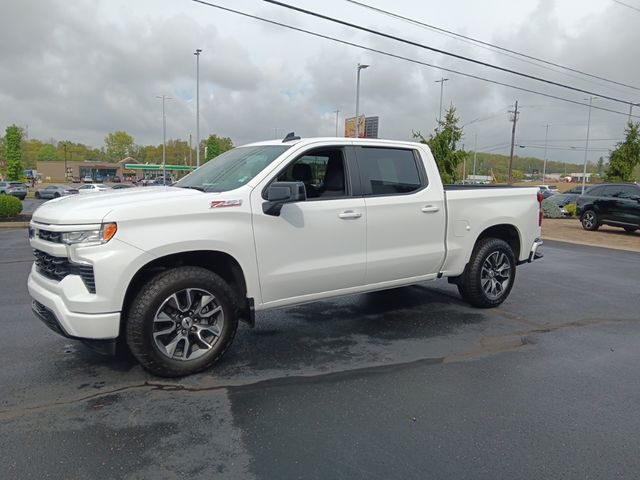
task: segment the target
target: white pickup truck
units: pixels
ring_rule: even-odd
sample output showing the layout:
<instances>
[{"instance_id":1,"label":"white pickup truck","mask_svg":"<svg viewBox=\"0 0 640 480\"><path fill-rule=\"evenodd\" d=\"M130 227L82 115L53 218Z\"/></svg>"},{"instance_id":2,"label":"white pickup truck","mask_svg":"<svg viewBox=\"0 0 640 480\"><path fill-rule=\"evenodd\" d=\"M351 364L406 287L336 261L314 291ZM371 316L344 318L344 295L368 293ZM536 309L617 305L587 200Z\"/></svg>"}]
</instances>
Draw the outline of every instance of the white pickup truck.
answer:
<instances>
[{"instance_id":1,"label":"white pickup truck","mask_svg":"<svg viewBox=\"0 0 640 480\"><path fill-rule=\"evenodd\" d=\"M463 298L476 307L495 307L506 299L514 284L517 265L540 257L541 199L538 188L443 187L435 162L427 145L408 142L339 138L301 139L290 134L284 140L255 143L228 151L188 175L172 187L139 188L81 196L64 197L44 203L33 215L29 233L36 260L27 282L35 314L56 332L113 351L117 341L124 341L144 368L160 376L179 376L203 370L215 363L232 343L239 320L254 324L254 312L351 294L392 288L447 276L457 286Z\"/></svg>"}]
</instances>

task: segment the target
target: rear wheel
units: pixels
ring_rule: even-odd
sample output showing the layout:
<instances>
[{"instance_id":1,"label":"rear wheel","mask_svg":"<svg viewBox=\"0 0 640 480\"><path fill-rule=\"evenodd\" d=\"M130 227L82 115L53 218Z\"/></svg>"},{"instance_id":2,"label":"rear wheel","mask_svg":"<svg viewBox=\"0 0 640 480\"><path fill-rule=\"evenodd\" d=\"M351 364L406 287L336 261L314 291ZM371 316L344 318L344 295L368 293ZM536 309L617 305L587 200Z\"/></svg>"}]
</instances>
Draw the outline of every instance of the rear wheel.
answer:
<instances>
[{"instance_id":1,"label":"rear wheel","mask_svg":"<svg viewBox=\"0 0 640 480\"><path fill-rule=\"evenodd\" d=\"M146 284L133 301L127 319L126 333L127 343L132 353L145 369L156 375L167 377L183 376L207 369L223 356L233 339L238 325L236 299L232 290L223 279L211 271L198 267L179 267L161 273Z\"/></svg>"},{"instance_id":2,"label":"rear wheel","mask_svg":"<svg viewBox=\"0 0 640 480\"><path fill-rule=\"evenodd\" d=\"M590 231L596 231L599 227L598 219L596 213L592 210L586 210L582 215L580 220L582 225L584 229Z\"/></svg>"},{"instance_id":3,"label":"rear wheel","mask_svg":"<svg viewBox=\"0 0 640 480\"><path fill-rule=\"evenodd\" d=\"M516 260L511 246L503 240L495 238L486 238L479 241L476 245L458 287L459 292L463 299L474 306L482 308L496 307L502 303L508 296L513 286L516 270Z\"/></svg>"},{"instance_id":4,"label":"rear wheel","mask_svg":"<svg viewBox=\"0 0 640 480\"><path fill-rule=\"evenodd\" d=\"M632 233L638 230L638 227L624 227L624 230L628 233Z\"/></svg>"},{"instance_id":5,"label":"rear wheel","mask_svg":"<svg viewBox=\"0 0 640 480\"><path fill-rule=\"evenodd\" d=\"M40 193L36 191L35 193L35 197L36 199L40 199L41 198Z\"/></svg>"},{"instance_id":6,"label":"rear wheel","mask_svg":"<svg viewBox=\"0 0 640 480\"><path fill-rule=\"evenodd\" d=\"M54 195L54 198L59 198L60 196L60 194L56 192Z\"/></svg>"}]
</instances>

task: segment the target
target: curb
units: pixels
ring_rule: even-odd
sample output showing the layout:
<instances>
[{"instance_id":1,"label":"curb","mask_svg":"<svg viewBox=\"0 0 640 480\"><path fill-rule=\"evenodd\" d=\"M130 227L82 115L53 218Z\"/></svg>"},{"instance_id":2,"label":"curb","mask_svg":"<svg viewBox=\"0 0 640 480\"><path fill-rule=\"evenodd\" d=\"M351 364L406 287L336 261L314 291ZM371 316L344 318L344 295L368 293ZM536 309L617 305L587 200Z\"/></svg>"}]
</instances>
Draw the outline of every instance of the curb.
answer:
<instances>
[{"instance_id":1,"label":"curb","mask_svg":"<svg viewBox=\"0 0 640 480\"><path fill-rule=\"evenodd\" d=\"M636 249L625 247L616 246L610 245L594 245L589 243L583 242L574 241L556 237L543 236L542 239L551 241L584 246L617 250L623 251L634 252L640 252L640 249Z\"/></svg>"},{"instance_id":2,"label":"curb","mask_svg":"<svg viewBox=\"0 0 640 480\"><path fill-rule=\"evenodd\" d=\"M0 229L5 228L26 228L29 226L29 222L0 222Z\"/></svg>"}]
</instances>

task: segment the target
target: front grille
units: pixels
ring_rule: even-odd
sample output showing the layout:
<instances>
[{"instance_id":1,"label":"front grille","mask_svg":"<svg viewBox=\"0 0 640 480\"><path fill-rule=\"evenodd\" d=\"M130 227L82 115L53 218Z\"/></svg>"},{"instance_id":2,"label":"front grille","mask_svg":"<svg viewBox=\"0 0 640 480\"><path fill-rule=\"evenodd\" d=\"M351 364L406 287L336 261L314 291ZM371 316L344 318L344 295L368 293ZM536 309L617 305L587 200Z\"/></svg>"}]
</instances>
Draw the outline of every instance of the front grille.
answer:
<instances>
[{"instance_id":1,"label":"front grille","mask_svg":"<svg viewBox=\"0 0 640 480\"><path fill-rule=\"evenodd\" d=\"M36 316L48 327L55 332L59 334L64 336L68 336L68 335L61 326L58 321L55 315L52 311L42 304L34 300L33 299L32 305L32 309Z\"/></svg>"},{"instance_id":2,"label":"front grille","mask_svg":"<svg viewBox=\"0 0 640 480\"><path fill-rule=\"evenodd\" d=\"M94 272L93 266L89 265L79 264L71 262L65 257L56 257L40 250L34 249L35 261L37 272L52 280L60 281L68 275L79 275L90 293L96 293Z\"/></svg>"},{"instance_id":3,"label":"front grille","mask_svg":"<svg viewBox=\"0 0 640 480\"><path fill-rule=\"evenodd\" d=\"M41 239L45 241L47 241L55 243L62 243L62 236L61 232L55 232L46 230L38 229L37 232L37 236Z\"/></svg>"}]
</instances>

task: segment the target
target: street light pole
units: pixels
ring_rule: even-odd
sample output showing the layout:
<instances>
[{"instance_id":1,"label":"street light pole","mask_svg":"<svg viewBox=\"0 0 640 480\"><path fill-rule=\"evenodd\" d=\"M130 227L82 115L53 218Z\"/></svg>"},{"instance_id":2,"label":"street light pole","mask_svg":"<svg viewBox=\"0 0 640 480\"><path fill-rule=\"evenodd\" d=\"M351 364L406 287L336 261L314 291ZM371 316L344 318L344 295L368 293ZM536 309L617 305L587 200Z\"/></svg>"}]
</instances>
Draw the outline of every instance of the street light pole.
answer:
<instances>
[{"instance_id":1,"label":"street light pole","mask_svg":"<svg viewBox=\"0 0 640 480\"><path fill-rule=\"evenodd\" d=\"M583 169L582 188L582 194L584 194L586 181L586 171L587 165L588 149L589 141L590 127L591 109L593 100L599 98L594 96L589 96L589 107L588 118L587 133L585 146L584 161Z\"/></svg>"},{"instance_id":2,"label":"street light pole","mask_svg":"<svg viewBox=\"0 0 640 480\"><path fill-rule=\"evenodd\" d=\"M196 57L196 142L197 146L196 155L196 162L198 168L200 165L200 143L199 120L199 56L203 49L198 49L193 53Z\"/></svg>"},{"instance_id":3,"label":"street light pole","mask_svg":"<svg viewBox=\"0 0 640 480\"><path fill-rule=\"evenodd\" d=\"M163 185L166 185L166 125L165 102L166 99L170 99L172 98L165 95L160 96L155 96L162 99L162 106L163 128L163 144L162 161L163 181Z\"/></svg>"},{"instance_id":4,"label":"street light pole","mask_svg":"<svg viewBox=\"0 0 640 480\"><path fill-rule=\"evenodd\" d=\"M449 80L448 78L441 77L441 79L434 82L436 83L440 83L440 103L439 110L438 125L438 129L441 123L442 111L443 94L443 90L444 82L445 82Z\"/></svg>"},{"instance_id":5,"label":"street light pole","mask_svg":"<svg viewBox=\"0 0 640 480\"><path fill-rule=\"evenodd\" d=\"M541 183L545 184L546 172L547 156L548 136L549 128L549 124L546 125L545 142L544 152L543 169L542 178Z\"/></svg>"},{"instance_id":6,"label":"street light pole","mask_svg":"<svg viewBox=\"0 0 640 480\"><path fill-rule=\"evenodd\" d=\"M339 118L339 114L340 110L338 109L337 109L333 112L336 114L335 129L335 136L338 137L338 130Z\"/></svg>"},{"instance_id":7,"label":"street light pole","mask_svg":"<svg viewBox=\"0 0 640 480\"><path fill-rule=\"evenodd\" d=\"M371 65L366 64L362 64L358 63L357 68L357 74L356 97L356 101L355 124L355 138L359 138L359 105L360 83L360 71L367 68Z\"/></svg>"}]
</instances>

